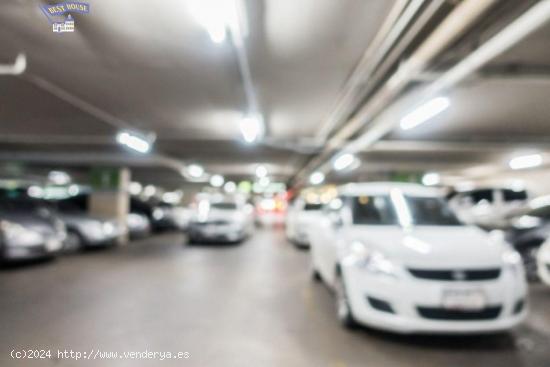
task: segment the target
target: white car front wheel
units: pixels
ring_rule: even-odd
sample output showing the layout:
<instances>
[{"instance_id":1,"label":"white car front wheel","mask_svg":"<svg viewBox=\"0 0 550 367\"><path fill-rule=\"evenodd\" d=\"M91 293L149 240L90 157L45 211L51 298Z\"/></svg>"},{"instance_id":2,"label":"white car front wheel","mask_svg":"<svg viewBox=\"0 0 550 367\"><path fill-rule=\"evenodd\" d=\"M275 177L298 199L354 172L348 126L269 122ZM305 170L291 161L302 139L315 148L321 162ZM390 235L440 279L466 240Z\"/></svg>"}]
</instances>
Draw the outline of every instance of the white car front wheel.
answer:
<instances>
[{"instance_id":1,"label":"white car front wheel","mask_svg":"<svg viewBox=\"0 0 550 367\"><path fill-rule=\"evenodd\" d=\"M338 273L335 279L335 284L336 306L337 316L341 324L347 328L354 328L357 324L353 316L348 297L344 281L342 275Z\"/></svg>"}]
</instances>

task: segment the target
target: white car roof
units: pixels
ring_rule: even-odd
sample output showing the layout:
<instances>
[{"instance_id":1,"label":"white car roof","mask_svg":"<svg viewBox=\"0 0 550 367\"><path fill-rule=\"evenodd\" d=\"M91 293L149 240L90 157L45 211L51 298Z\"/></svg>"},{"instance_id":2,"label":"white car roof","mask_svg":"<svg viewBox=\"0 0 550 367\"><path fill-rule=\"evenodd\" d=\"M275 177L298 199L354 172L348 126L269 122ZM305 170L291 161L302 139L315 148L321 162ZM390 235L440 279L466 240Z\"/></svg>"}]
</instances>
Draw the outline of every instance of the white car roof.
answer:
<instances>
[{"instance_id":1,"label":"white car roof","mask_svg":"<svg viewBox=\"0 0 550 367\"><path fill-rule=\"evenodd\" d=\"M400 189L405 195L418 196L439 197L444 195L444 189L429 187L420 184L408 183L386 182L370 182L368 183L352 183L341 186L338 189L339 195L346 196L378 195L389 194L394 189Z\"/></svg>"}]
</instances>

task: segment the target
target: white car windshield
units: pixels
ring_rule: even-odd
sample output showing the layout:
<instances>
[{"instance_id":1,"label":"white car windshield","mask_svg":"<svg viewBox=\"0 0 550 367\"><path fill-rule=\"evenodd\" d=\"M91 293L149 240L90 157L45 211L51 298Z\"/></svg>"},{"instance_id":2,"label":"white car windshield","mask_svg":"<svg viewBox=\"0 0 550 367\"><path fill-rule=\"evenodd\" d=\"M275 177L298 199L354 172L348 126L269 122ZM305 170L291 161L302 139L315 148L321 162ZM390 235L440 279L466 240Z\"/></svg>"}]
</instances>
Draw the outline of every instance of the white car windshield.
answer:
<instances>
[{"instance_id":1,"label":"white car windshield","mask_svg":"<svg viewBox=\"0 0 550 367\"><path fill-rule=\"evenodd\" d=\"M443 199L435 197L430 197L404 196L404 205L398 203L389 195L366 195L351 198L352 215L354 224L381 225L403 225L399 211L407 211L406 215L410 220L412 225L440 225L444 226L455 225L461 225L456 217Z\"/></svg>"}]
</instances>

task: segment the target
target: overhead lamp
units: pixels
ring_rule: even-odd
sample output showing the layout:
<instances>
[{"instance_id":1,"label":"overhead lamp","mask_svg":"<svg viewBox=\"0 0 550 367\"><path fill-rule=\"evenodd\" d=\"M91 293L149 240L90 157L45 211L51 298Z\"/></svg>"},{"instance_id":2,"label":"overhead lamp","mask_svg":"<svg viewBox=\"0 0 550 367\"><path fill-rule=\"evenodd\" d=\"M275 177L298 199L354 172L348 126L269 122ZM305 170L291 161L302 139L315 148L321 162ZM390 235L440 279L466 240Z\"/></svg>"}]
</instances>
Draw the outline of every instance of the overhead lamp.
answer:
<instances>
[{"instance_id":1,"label":"overhead lamp","mask_svg":"<svg viewBox=\"0 0 550 367\"><path fill-rule=\"evenodd\" d=\"M349 153L343 153L336 157L333 162L333 167L336 171L340 171L345 169L351 166L356 160L355 156L353 154Z\"/></svg>"},{"instance_id":2,"label":"overhead lamp","mask_svg":"<svg viewBox=\"0 0 550 367\"><path fill-rule=\"evenodd\" d=\"M260 178L267 176L268 172L266 167L263 165L258 165L255 171L257 177Z\"/></svg>"},{"instance_id":3,"label":"overhead lamp","mask_svg":"<svg viewBox=\"0 0 550 367\"><path fill-rule=\"evenodd\" d=\"M321 172L319 171L315 171L317 172L314 172L310 175L309 180L310 184L315 185L317 185L323 183L325 179L325 175Z\"/></svg>"},{"instance_id":4,"label":"overhead lamp","mask_svg":"<svg viewBox=\"0 0 550 367\"><path fill-rule=\"evenodd\" d=\"M62 171L50 171L48 175L48 180L52 182L53 184L58 185L64 185L68 184L71 180L71 178L66 172Z\"/></svg>"},{"instance_id":5,"label":"overhead lamp","mask_svg":"<svg viewBox=\"0 0 550 367\"><path fill-rule=\"evenodd\" d=\"M430 172L425 174L424 174L422 178L422 183L427 186L432 186L437 185L440 183L441 179L439 174L435 172Z\"/></svg>"},{"instance_id":6,"label":"overhead lamp","mask_svg":"<svg viewBox=\"0 0 550 367\"><path fill-rule=\"evenodd\" d=\"M512 169L516 170L536 167L541 165L543 161L542 155L538 154L532 154L520 156L513 158L509 161L509 165Z\"/></svg>"},{"instance_id":7,"label":"overhead lamp","mask_svg":"<svg viewBox=\"0 0 550 367\"><path fill-rule=\"evenodd\" d=\"M204 168L201 166L197 164L192 164L187 167L187 172L191 177L196 178L200 178L204 173Z\"/></svg>"},{"instance_id":8,"label":"overhead lamp","mask_svg":"<svg viewBox=\"0 0 550 367\"><path fill-rule=\"evenodd\" d=\"M213 42L219 44L225 41L230 30L234 33L238 31L238 36L246 36L247 32L246 24L240 19L244 14L244 4L235 0L193 0L188 2L190 11L199 24L205 28Z\"/></svg>"},{"instance_id":9,"label":"overhead lamp","mask_svg":"<svg viewBox=\"0 0 550 367\"><path fill-rule=\"evenodd\" d=\"M244 139L247 143L252 143L260 139L264 133L263 118L259 115L253 115L247 116L242 118L240 122L240 130L242 135Z\"/></svg>"},{"instance_id":10,"label":"overhead lamp","mask_svg":"<svg viewBox=\"0 0 550 367\"><path fill-rule=\"evenodd\" d=\"M224 186L224 190L228 193L233 193L235 192L237 187L234 181L228 181Z\"/></svg>"},{"instance_id":11,"label":"overhead lamp","mask_svg":"<svg viewBox=\"0 0 550 367\"><path fill-rule=\"evenodd\" d=\"M214 0L194 0L189 2L189 9L191 13L200 25L206 29L211 39L215 43L221 43L225 41L226 37L227 26L228 26L226 18L227 13L225 8L219 6L223 3L228 2L226 1L219 2Z\"/></svg>"},{"instance_id":12,"label":"overhead lamp","mask_svg":"<svg viewBox=\"0 0 550 367\"><path fill-rule=\"evenodd\" d=\"M219 187L223 186L224 182L225 181L223 176L216 174L214 175L212 175L210 179L210 185L214 187Z\"/></svg>"},{"instance_id":13,"label":"overhead lamp","mask_svg":"<svg viewBox=\"0 0 550 367\"><path fill-rule=\"evenodd\" d=\"M128 190L131 195L139 195L142 191L142 185L138 182L134 181L129 184Z\"/></svg>"},{"instance_id":14,"label":"overhead lamp","mask_svg":"<svg viewBox=\"0 0 550 367\"><path fill-rule=\"evenodd\" d=\"M155 186L151 185L146 185L143 191L144 196L147 197L151 197L155 195L157 191Z\"/></svg>"},{"instance_id":15,"label":"overhead lamp","mask_svg":"<svg viewBox=\"0 0 550 367\"><path fill-rule=\"evenodd\" d=\"M151 145L148 140L136 134L126 131L124 131L117 134L116 139L118 143L127 147L140 153L146 153L150 151Z\"/></svg>"},{"instance_id":16,"label":"overhead lamp","mask_svg":"<svg viewBox=\"0 0 550 367\"><path fill-rule=\"evenodd\" d=\"M445 97L437 97L419 106L414 110L405 116L400 120L400 125L401 129L406 130L411 129L425 122L434 117L445 110L450 106L450 102L449 98Z\"/></svg>"},{"instance_id":17,"label":"overhead lamp","mask_svg":"<svg viewBox=\"0 0 550 367\"><path fill-rule=\"evenodd\" d=\"M79 186L75 184L73 184L68 187L67 192L69 196L75 196L79 194L80 190Z\"/></svg>"},{"instance_id":18,"label":"overhead lamp","mask_svg":"<svg viewBox=\"0 0 550 367\"><path fill-rule=\"evenodd\" d=\"M27 189L27 195L34 198L43 198L44 196L45 191L42 187L35 185L31 186Z\"/></svg>"}]
</instances>

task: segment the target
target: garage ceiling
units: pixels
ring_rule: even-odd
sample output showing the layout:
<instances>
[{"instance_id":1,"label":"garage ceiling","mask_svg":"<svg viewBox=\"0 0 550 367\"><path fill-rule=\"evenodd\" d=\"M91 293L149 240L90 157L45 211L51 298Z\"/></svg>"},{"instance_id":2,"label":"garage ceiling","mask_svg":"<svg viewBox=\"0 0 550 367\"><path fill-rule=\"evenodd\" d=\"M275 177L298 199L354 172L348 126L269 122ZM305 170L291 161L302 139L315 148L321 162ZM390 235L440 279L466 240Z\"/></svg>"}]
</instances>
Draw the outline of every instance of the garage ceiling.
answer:
<instances>
[{"instance_id":1,"label":"garage ceiling","mask_svg":"<svg viewBox=\"0 0 550 367\"><path fill-rule=\"evenodd\" d=\"M183 177L173 170L159 167L154 155L163 155L185 163L196 162L203 164L208 172L221 174L234 179L250 177L257 163L267 163L272 177L282 180L291 178L320 147L315 135L334 107L337 97L348 77L394 5L393 1L272 0L245 1L249 33L246 44L254 85L267 128L267 138L260 144L250 146L242 142L238 126L247 104L234 48L228 42L215 45L189 12L189 1L166 0L160 8L145 0L91 1L91 14L76 16L76 33L53 35L46 19L39 9L40 1L20 0L0 2L0 63L12 63L17 53L25 52L29 66L22 76L0 76L0 159L6 162L17 161L39 166L86 168L94 165L93 157L98 158L100 164L123 164L135 167L135 174L144 180L176 187L183 183ZM546 27L497 59L480 73L450 92L451 108L425 125L407 132L395 131L362 155L365 163L355 174L354 179L373 172L420 171L441 167L466 168L479 161L491 161L526 144L546 149L550 144L549 106L550 84L548 77L550 27ZM115 132L128 127L155 133L157 138L153 157L142 158L115 145Z\"/></svg>"}]
</instances>

